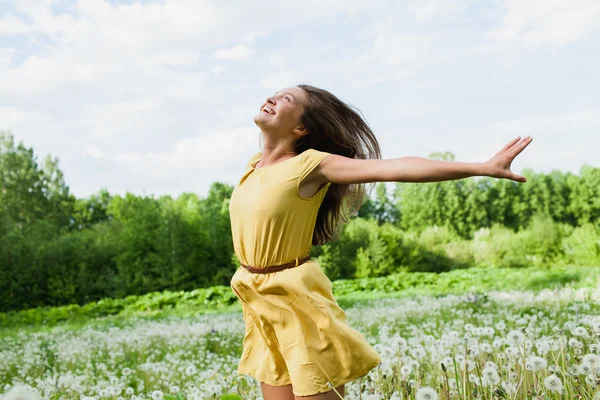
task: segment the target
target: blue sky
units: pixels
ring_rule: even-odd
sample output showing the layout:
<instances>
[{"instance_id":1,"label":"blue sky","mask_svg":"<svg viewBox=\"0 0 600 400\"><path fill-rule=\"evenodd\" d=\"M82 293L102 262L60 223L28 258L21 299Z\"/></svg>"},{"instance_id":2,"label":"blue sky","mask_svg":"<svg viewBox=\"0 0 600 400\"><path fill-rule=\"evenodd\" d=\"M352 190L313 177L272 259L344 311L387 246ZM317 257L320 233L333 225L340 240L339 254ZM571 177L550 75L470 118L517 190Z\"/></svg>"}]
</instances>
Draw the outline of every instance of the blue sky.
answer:
<instances>
[{"instance_id":1,"label":"blue sky","mask_svg":"<svg viewBox=\"0 0 600 400\"><path fill-rule=\"evenodd\" d=\"M213 180L236 184L248 159L260 148L253 117L266 97L281 88L304 82L325 88L361 110L379 138L385 158L424 156L437 151L452 151L460 161L485 161L516 135L534 135L534 143L513 163L514 171L531 168L538 171L567 170L577 172L583 163L600 166L600 27L600 3L595 0L518 0L490 1L451 0L369 1L176 1L0 1L0 129L9 131L41 155L57 155L72 193L82 198L105 187L113 193L179 194L186 191L205 195Z\"/></svg>"}]
</instances>

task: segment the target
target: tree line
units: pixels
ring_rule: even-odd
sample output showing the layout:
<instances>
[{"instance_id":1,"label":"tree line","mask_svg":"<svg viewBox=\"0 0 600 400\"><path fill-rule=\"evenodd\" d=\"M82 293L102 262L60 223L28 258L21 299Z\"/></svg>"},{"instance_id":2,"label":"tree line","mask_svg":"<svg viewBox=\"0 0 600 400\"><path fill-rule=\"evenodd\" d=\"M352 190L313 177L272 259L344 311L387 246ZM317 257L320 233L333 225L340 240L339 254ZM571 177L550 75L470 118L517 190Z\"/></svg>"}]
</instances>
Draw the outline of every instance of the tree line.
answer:
<instances>
[{"instance_id":1,"label":"tree line","mask_svg":"<svg viewBox=\"0 0 600 400\"><path fill-rule=\"evenodd\" d=\"M168 196L111 195L105 188L86 198L76 198L70 191L56 157L48 156L42 159L7 132L0 132L0 292L0 311L94 301L106 297L122 297L166 289L181 290L228 284L239 263L233 252L228 208L233 186L214 182L205 198L193 193L184 193L175 198ZM569 262L577 254L575 262L595 262L597 249L593 241L600 223L600 169L583 165L579 174L557 171L549 173L522 172L530 181L526 184L483 178L424 184L397 183L389 196L384 183L376 184L374 196L370 196L337 241L312 249L331 279L386 275L402 268L413 271L440 271L477 265L520 266L524 263L556 261ZM511 260L503 249L490 250L497 242L538 246L532 259ZM486 241L491 244L484 252L473 246ZM541 237L550 238L542 245L536 242ZM537 232L526 237L525 232Z\"/></svg>"}]
</instances>

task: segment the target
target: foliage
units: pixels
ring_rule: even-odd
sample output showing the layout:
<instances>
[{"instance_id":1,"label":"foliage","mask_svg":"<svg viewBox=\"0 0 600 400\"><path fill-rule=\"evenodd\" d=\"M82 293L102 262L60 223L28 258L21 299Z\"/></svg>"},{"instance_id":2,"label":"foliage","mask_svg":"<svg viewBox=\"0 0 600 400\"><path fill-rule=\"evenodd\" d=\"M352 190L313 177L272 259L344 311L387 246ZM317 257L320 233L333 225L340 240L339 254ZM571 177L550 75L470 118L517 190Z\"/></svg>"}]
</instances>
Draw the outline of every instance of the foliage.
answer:
<instances>
[{"instance_id":1,"label":"foliage","mask_svg":"<svg viewBox=\"0 0 600 400\"><path fill-rule=\"evenodd\" d=\"M0 311L6 311L64 304L85 304L105 298L123 297L167 290L178 291L228 284L239 263L233 251L229 214L229 200L234 187L218 182L212 184L205 199L193 193L183 193L176 198L164 196L111 195L105 188L83 200L71 195L58 166L58 159L48 156L40 162L32 149L16 143L11 133L0 133L0 293ZM600 265L600 169L584 165L579 175L554 171L547 174L526 170L527 184L484 178L421 184L397 183L395 191L388 196L384 182L377 183L375 197L368 198L356 217L345 225L339 239L311 250L331 280L380 277L401 272L441 272L472 267L520 267L568 264ZM432 159L453 160L453 154L447 152L431 154Z\"/></svg>"},{"instance_id":2,"label":"foliage","mask_svg":"<svg viewBox=\"0 0 600 400\"><path fill-rule=\"evenodd\" d=\"M410 293L438 295L451 293L484 292L492 290L537 290L562 286L569 284L576 287L592 287L600 284L600 267L564 267L507 269L509 268L475 268L456 270L442 273L401 271L384 277L363 278L347 280L343 279L332 281L333 294L343 302L346 297L363 296L370 294L384 295ZM218 312L240 304L229 286L214 286L190 291L169 291L153 292L138 296L132 295L122 298L106 298L83 305L73 304L55 307L39 307L26 310L0 313L0 326L14 328L18 326L50 326L69 321L83 321L94 318L113 316L125 316L123 317L168 315L191 316L208 312Z\"/></svg>"}]
</instances>

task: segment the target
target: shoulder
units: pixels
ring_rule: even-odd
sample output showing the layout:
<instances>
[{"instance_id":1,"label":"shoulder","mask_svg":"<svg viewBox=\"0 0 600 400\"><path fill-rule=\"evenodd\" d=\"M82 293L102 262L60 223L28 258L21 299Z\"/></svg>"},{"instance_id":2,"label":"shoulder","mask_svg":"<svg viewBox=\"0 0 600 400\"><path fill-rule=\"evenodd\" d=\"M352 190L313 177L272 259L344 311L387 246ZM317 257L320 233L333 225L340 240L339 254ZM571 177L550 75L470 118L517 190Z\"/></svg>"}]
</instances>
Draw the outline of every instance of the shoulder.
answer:
<instances>
[{"instance_id":1,"label":"shoulder","mask_svg":"<svg viewBox=\"0 0 600 400\"><path fill-rule=\"evenodd\" d=\"M311 148L305 150L301 155L302 160L310 162L311 161L316 161L314 160L320 161L324 158L331 154L333 154L327 152Z\"/></svg>"},{"instance_id":2,"label":"shoulder","mask_svg":"<svg viewBox=\"0 0 600 400\"><path fill-rule=\"evenodd\" d=\"M307 176L320 164L323 159L332 154L328 152L317 150L318 149L309 148L302 153L301 156L302 171L301 172L301 179L303 179Z\"/></svg>"}]
</instances>

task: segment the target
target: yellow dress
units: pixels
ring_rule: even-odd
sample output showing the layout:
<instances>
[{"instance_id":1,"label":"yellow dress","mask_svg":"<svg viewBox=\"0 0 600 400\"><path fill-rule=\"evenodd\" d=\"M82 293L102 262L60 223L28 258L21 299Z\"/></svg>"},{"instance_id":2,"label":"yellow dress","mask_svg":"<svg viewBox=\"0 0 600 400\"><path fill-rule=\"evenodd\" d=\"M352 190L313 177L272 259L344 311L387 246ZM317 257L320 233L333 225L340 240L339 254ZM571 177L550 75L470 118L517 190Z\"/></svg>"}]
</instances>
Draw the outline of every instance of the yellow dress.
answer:
<instances>
[{"instance_id":1,"label":"yellow dress","mask_svg":"<svg viewBox=\"0 0 600 400\"><path fill-rule=\"evenodd\" d=\"M242 354L237 373L248 375L270 385L279 386L292 384L294 396L307 396L329 391L328 381L334 388L365 375L382 361L379 355L368 343L363 335L347 325L345 313L333 297L331 282L321 269L316 259L312 259L297 267L266 274L252 274L240 265L231 280L231 287L242 304L245 331ZM308 255L312 246L312 238L318 210L330 185L326 183L314 197L306 199L298 196L299 183L330 153L309 149L294 157L262 168L253 168L260 159L261 151L254 155L247 164L245 173L232 193L229 207L234 248L238 260L245 265L263 267L283 264Z\"/></svg>"}]
</instances>

